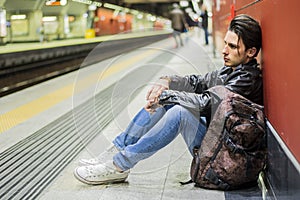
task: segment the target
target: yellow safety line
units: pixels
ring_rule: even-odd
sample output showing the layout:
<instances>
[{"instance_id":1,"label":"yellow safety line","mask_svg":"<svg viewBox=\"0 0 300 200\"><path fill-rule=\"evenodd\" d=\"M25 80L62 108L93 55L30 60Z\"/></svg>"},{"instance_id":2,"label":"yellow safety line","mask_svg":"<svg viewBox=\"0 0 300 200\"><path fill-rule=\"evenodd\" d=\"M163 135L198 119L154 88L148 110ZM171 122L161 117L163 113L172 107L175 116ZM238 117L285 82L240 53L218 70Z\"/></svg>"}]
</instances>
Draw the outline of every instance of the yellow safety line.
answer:
<instances>
[{"instance_id":1,"label":"yellow safety line","mask_svg":"<svg viewBox=\"0 0 300 200\"><path fill-rule=\"evenodd\" d=\"M0 115L0 134L18 125L50 108L66 99L71 97L73 94L74 84L70 84L53 92L43 96L28 103L20 106L12 110ZM138 62L142 60L148 56L157 52L153 50L149 50L135 57L130 59L125 60L120 63L113 65L109 68L103 72L101 76L98 74L93 74L81 80L79 85L80 89L76 88L76 92L79 92L95 83L95 81L103 80L116 73L129 67L133 64Z\"/></svg>"}]
</instances>

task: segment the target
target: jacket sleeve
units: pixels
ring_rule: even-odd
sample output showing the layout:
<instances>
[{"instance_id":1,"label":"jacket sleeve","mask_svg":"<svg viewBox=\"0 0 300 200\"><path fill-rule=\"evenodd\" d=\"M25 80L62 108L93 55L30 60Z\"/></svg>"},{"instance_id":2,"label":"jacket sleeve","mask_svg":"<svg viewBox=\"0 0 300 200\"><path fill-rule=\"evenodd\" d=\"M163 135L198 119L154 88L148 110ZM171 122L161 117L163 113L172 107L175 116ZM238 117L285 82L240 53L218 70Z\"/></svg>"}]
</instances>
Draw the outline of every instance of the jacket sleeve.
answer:
<instances>
[{"instance_id":1,"label":"jacket sleeve","mask_svg":"<svg viewBox=\"0 0 300 200\"><path fill-rule=\"evenodd\" d=\"M215 85L216 83L218 71L214 71L209 73L208 73L203 76L199 75L177 76L179 75L177 75L161 77L169 80L169 88L172 90L189 92L194 93L201 93L208 89L211 85Z\"/></svg>"},{"instance_id":2,"label":"jacket sleeve","mask_svg":"<svg viewBox=\"0 0 300 200\"><path fill-rule=\"evenodd\" d=\"M164 90L160 96L159 97L159 104L162 105L175 104L180 105L186 108L192 112L195 113L199 113L204 116L210 114L211 102L211 97L209 93L210 92L204 92L200 94L186 92L184 91Z\"/></svg>"}]
</instances>

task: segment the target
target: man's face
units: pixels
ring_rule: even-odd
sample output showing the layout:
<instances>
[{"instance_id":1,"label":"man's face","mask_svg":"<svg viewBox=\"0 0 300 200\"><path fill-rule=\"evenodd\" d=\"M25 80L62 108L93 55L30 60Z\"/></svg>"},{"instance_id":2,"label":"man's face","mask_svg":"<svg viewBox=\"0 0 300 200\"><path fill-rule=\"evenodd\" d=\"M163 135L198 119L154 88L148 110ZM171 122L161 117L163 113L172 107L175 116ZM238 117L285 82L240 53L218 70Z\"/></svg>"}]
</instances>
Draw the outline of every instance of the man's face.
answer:
<instances>
[{"instance_id":1,"label":"man's face","mask_svg":"<svg viewBox=\"0 0 300 200\"><path fill-rule=\"evenodd\" d=\"M224 40L225 45L223 50L222 52L225 66L231 67L234 68L241 64L244 64L250 61L249 53L248 50L245 50L245 46L242 40L238 40L238 35L231 31L227 31Z\"/></svg>"}]
</instances>

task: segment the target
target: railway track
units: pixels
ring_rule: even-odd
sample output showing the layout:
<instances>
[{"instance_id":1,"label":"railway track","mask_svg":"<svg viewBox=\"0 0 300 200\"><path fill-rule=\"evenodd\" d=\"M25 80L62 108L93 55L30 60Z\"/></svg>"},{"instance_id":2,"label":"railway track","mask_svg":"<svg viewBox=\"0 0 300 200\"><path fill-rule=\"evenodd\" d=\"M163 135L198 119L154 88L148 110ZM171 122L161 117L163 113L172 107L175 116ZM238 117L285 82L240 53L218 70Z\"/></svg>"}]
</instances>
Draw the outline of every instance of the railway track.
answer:
<instances>
[{"instance_id":1,"label":"railway track","mask_svg":"<svg viewBox=\"0 0 300 200\"><path fill-rule=\"evenodd\" d=\"M148 36L144 37L107 41L100 43L93 43L68 46L22 52L4 54L0 54L0 97L7 95L25 88L64 74L103 60L108 58L113 57L132 50L152 43L168 37L170 34L162 34L160 35ZM85 60L88 55L89 60Z\"/></svg>"}]
</instances>

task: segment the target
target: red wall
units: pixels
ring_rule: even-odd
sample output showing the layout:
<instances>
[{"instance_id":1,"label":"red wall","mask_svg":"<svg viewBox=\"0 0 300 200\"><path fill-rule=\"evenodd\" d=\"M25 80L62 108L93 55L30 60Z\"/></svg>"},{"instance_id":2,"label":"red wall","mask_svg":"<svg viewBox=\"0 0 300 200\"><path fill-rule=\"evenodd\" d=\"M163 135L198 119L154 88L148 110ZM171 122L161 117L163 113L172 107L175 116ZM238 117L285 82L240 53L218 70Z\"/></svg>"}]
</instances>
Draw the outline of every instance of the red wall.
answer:
<instances>
[{"instance_id":1,"label":"red wall","mask_svg":"<svg viewBox=\"0 0 300 200\"><path fill-rule=\"evenodd\" d=\"M221 4L221 11L215 11L216 0L214 0L213 12L214 32L217 50L221 51L223 44L223 38L230 19L230 6L234 4L236 14L246 13L252 16L258 20L261 24L263 33L263 47L259 59L262 65L264 77L264 83L265 107L267 118L298 161L300 161L300 117L296 115L300 113L300 88L300 63L299 59L300 37L300 28L299 24L300 14L300 0L264 0L260 1L252 0L220 0Z\"/></svg>"},{"instance_id":2,"label":"red wall","mask_svg":"<svg viewBox=\"0 0 300 200\"><path fill-rule=\"evenodd\" d=\"M108 35L120 33L130 31L132 27L132 15L128 14L125 15L125 17L121 17L120 15L114 16L114 11L109 9L102 8L98 8L100 9L97 9L96 15L98 18L97 22L95 22L95 31L97 36L104 35Z\"/></svg>"}]
</instances>

